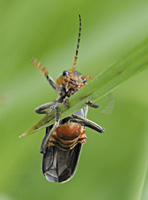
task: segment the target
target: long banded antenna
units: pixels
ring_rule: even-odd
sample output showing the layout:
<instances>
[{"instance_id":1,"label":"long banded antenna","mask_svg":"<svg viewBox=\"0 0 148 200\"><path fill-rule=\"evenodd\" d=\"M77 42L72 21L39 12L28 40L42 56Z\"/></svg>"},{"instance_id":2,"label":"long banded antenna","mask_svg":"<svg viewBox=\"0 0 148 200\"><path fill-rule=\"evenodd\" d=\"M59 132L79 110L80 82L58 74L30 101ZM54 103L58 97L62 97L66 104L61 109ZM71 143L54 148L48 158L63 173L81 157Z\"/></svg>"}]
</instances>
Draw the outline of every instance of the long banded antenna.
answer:
<instances>
[{"instance_id":1,"label":"long banded antenna","mask_svg":"<svg viewBox=\"0 0 148 200\"><path fill-rule=\"evenodd\" d=\"M70 74L71 74L75 71L75 67L78 57L79 48L80 44L81 32L81 17L79 13L79 28L78 39L76 52L73 65L72 68L72 70Z\"/></svg>"},{"instance_id":2,"label":"long banded antenna","mask_svg":"<svg viewBox=\"0 0 148 200\"><path fill-rule=\"evenodd\" d=\"M46 77L48 80L48 74L47 69L42 65L44 64L41 64L38 60L33 58L32 60L31 60L33 65L37 67L39 70L40 68L40 70Z\"/></svg>"},{"instance_id":3,"label":"long banded antenna","mask_svg":"<svg viewBox=\"0 0 148 200\"><path fill-rule=\"evenodd\" d=\"M39 62L38 60L33 58L32 60L32 64L38 68L45 76L47 80L49 83L53 88L54 89L59 93L61 93L61 89L60 88L52 78L48 75L48 71L47 70L44 66L44 65Z\"/></svg>"}]
</instances>

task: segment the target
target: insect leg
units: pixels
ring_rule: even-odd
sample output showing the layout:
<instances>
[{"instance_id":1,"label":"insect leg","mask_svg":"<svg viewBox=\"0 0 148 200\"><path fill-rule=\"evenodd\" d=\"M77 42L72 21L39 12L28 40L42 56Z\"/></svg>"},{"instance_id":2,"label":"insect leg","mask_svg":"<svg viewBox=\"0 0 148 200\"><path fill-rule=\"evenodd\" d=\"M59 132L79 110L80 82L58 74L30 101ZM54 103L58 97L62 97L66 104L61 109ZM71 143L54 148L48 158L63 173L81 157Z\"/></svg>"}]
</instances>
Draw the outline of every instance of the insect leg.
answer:
<instances>
[{"instance_id":1,"label":"insect leg","mask_svg":"<svg viewBox=\"0 0 148 200\"><path fill-rule=\"evenodd\" d=\"M60 118L59 107L60 104L58 104L55 106L56 114L56 122L59 122Z\"/></svg>"},{"instance_id":2,"label":"insect leg","mask_svg":"<svg viewBox=\"0 0 148 200\"><path fill-rule=\"evenodd\" d=\"M72 122L79 123L83 126L89 127L90 128L98 132L103 133L104 133L105 129L103 128L99 125L92 121L87 119L74 114L72 116L73 118L69 120Z\"/></svg>"},{"instance_id":3,"label":"insect leg","mask_svg":"<svg viewBox=\"0 0 148 200\"><path fill-rule=\"evenodd\" d=\"M60 115L59 112L59 104L57 104L56 108L55 106L56 114L56 121L52 128L50 128L52 129L48 131L48 128L46 134L43 140L40 150L40 152L44 154L48 143L50 137L58 126L59 126Z\"/></svg>"},{"instance_id":4,"label":"insect leg","mask_svg":"<svg viewBox=\"0 0 148 200\"><path fill-rule=\"evenodd\" d=\"M46 135L43 140L40 150L41 151L39 152L44 154L48 143L50 137L55 130L59 125L59 122L55 122L54 126L52 128Z\"/></svg>"},{"instance_id":5,"label":"insect leg","mask_svg":"<svg viewBox=\"0 0 148 200\"><path fill-rule=\"evenodd\" d=\"M36 112L39 114L47 114L47 110L45 110L51 107L56 103L54 102L49 102L51 103L47 103L40 106L35 109L35 113Z\"/></svg>"},{"instance_id":6,"label":"insect leg","mask_svg":"<svg viewBox=\"0 0 148 200\"><path fill-rule=\"evenodd\" d=\"M61 89L60 88L53 79L49 76L48 77L48 73L47 69L42 65L44 64L41 64L38 60L33 58L32 61L33 65L37 67L37 68L41 70L41 71L45 76L49 83L53 88L55 90L59 93L61 93Z\"/></svg>"},{"instance_id":7,"label":"insect leg","mask_svg":"<svg viewBox=\"0 0 148 200\"><path fill-rule=\"evenodd\" d=\"M100 106L98 104L94 104L94 103L90 101L86 101L85 104L93 108L98 108Z\"/></svg>"}]
</instances>

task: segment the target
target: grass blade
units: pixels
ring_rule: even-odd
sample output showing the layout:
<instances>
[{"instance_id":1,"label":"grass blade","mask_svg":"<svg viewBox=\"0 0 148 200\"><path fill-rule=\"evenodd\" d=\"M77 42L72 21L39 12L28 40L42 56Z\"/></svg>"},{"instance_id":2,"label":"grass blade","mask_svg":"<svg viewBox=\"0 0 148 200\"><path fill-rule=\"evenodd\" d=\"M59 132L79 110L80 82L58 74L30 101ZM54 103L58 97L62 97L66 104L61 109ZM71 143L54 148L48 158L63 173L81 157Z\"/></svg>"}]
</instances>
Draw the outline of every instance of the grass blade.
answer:
<instances>
[{"instance_id":1,"label":"grass blade","mask_svg":"<svg viewBox=\"0 0 148 200\"><path fill-rule=\"evenodd\" d=\"M86 106L85 101L89 100L94 102L102 97L114 89L118 86L124 81L135 74L140 72L145 69L148 65L148 39L146 39L139 45L130 52L124 57L97 76L97 77L81 90L69 98L70 108L67 108L63 103L60 107L60 112L61 116L60 119L62 119L68 116ZM32 133L48 126L54 123L55 121L55 111L54 111L50 114L52 115L47 115L43 118L35 125L26 132L19 137L23 137Z\"/></svg>"}]
</instances>

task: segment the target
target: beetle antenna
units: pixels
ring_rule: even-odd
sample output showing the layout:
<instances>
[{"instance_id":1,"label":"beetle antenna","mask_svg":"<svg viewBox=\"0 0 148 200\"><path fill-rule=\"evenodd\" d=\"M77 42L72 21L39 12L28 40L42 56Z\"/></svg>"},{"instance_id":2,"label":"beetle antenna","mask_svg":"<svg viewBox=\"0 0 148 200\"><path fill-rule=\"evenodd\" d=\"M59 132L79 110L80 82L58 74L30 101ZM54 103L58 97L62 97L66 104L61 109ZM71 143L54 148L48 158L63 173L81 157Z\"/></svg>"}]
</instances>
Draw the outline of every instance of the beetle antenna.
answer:
<instances>
[{"instance_id":1,"label":"beetle antenna","mask_svg":"<svg viewBox=\"0 0 148 200\"><path fill-rule=\"evenodd\" d=\"M33 58L32 60L32 64L38 68L39 70L40 68L40 71L44 74L46 78L49 83L53 88L54 89L59 93L61 93L61 89L56 83L49 75L48 77L48 72L46 68L45 68L43 64L40 63L42 62L40 62L36 59Z\"/></svg>"},{"instance_id":2,"label":"beetle antenna","mask_svg":"<svg viewBox=\"0 0 148 200\"><path fill-rule=\"evenodd\" d=\"M48 77L48 73L47 69L43 66L43 64L36 59L32 58L34 59L31 60L33 65L37 67L37 68L41 70L41 71L46 77L47 78Z\"/></svg>"},{"instance_id":3,"label":"beetle antenna","mask_svg":"<svg viewBox=\"0 0 148 200\"><path fill-rule=\"evenodd\" d=\"M80 44L81 30L81 17L79 13L79 28L78 39L76 52L73 65L72 68L72 70L70 74L73 74L74 70L75 72L75 67L78 57L79 48Z\"/></svg>"}]
</instances>

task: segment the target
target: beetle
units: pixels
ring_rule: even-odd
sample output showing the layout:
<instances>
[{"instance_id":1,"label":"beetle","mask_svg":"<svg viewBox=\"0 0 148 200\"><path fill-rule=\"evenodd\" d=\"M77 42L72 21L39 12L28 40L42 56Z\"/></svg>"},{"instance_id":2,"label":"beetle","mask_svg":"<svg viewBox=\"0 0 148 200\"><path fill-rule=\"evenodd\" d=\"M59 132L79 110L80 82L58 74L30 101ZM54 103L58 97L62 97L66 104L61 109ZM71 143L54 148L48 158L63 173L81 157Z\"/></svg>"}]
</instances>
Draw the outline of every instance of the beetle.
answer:
<instances>
[{"instance_id":1,"label":"beetle","mask_svg":"<svg viewBox=\"0 0 148 200\"><path fill-rule=\"evenodd\" d=\"M79 14L79 30L77 46L76 53L74 58L74 62L71 70L64 70L62 75L58 78L56 82L49 76L46 68L39 62L35 59L32 60L33 65L34 65L41 70L54 90L59 93L59 97L52 102L47 103L40 106L34 110L39 114L47 114L49 115L52 110L56 110L56 120L55 124L50 126L46 128L46 133L44 138L42 142L40 151L43 155L42 167L42 171L46 178L50 182L66 182L72 178L76 170L79 158L82 145L86 143L86 139L87 137L85 133L86 132L85 127L88 127L98 132L103 133L104 129L99 125L87 119L88 106L95 108L99 106L89 101L85 102L87 106L80 110L64 119L60 120L59 107L63 102L67 106L69 106L68 102L68 98L80 90L86 85L87 79L93 79L88 76L84 76L80 73L75 70L76 63L78 58L78 54L80 42L81 32L81 17Z\"/></svg>"}]
</instances>

